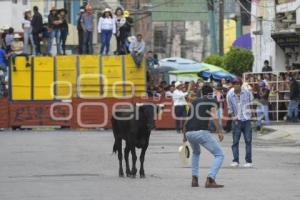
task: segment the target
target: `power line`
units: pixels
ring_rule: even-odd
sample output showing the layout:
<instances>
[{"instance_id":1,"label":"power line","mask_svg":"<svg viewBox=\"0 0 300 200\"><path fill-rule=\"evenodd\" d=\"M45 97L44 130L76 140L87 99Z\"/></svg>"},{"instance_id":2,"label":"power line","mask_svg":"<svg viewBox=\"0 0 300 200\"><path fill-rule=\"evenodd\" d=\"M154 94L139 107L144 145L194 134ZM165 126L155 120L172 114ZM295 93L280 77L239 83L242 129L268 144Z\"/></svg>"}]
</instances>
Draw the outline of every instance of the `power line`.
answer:
<instances>
[{"instance_id":1,"label":"power line","mask_svg":"<svg viewBox=\"0 0 300 200\"><path fill-rule=\"evenodd\" d=\"M268 22L272 22L279 21L286 18L285 16L281 18L275 18L274 20L260 19L262 17L258 16L257 16L252 13L239 1L241 0L237 0L236 3L238 3L246 12L252 16L257 20L265 21ZM299 6L295 8L296 11L299 7L300 9L300 4Z\"/></svg>"}]
</instances>

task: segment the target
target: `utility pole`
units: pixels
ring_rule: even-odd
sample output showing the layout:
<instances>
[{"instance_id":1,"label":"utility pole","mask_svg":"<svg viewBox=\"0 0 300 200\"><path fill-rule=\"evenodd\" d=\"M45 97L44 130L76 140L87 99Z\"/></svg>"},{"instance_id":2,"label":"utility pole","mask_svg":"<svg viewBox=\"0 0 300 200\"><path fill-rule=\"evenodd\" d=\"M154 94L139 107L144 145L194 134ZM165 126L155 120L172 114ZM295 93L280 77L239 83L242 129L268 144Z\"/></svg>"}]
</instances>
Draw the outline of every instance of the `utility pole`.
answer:
<instances>
[{"instance_id":1,"label":"utility pole","mask_svg":"<svg viewBox=\"0 0 300 200\"><path fill-rule=\"evenodd\" d=\"M214 0L207 0L208 11L209 17L209 26L210 32L211 48L211 54L217 54L217 47L216 30L215 14L214 11Z\"/></svg>"},{"instance_id":2,"label":"utility pole","mask_svg":"<svg viewBox=\"0 0 300 200\"><path fill-rule=\"evenodd\" d=\"M219 55L223 56L224 54L224 0L219 0Z\"/></svg>"}]
</instances>

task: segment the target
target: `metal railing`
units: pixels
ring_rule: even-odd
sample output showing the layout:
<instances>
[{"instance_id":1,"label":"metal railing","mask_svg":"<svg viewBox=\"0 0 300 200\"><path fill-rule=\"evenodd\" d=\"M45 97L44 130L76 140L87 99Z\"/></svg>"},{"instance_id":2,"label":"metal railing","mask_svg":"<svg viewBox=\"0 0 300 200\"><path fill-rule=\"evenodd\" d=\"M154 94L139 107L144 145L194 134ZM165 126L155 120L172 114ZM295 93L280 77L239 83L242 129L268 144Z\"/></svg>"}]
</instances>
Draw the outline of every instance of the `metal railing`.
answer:
<instances>
[{"instance_id":1,"label":"metal railing","mask_svg":"<svg viewBox=\"0 0 300 200\"><path fill-rule=\"evenodd\" d=\"M243 81L244 83L248 83L252 88L252 90L255 90L258 86L259 81L263 80L267 81L270 92L269 101L268 99L270 111L269 112L272 116L269 120L278 122L283 121L286 119L287 110L289 99L289 93L290 91L289 86L289 82L288 77L290 73L293 73L297 80L300 81L300 70L294 70L292 71L281 71L269 72L251 73L253 72L245 73L243 75Z\"/></svg>"}]
</instances>

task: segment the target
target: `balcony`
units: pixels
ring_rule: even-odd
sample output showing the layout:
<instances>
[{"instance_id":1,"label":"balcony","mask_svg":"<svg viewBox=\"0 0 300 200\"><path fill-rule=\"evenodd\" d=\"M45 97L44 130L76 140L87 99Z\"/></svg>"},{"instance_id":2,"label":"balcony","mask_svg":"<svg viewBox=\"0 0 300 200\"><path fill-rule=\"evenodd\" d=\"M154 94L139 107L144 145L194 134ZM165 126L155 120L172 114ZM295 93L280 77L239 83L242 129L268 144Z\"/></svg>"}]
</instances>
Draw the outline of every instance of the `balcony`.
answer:
<instances>
[{"instance_id":1,"label":"balcony","mask_svg":"<svg viewBox=\"0 0 300 200\"><path fill-rule=\"evenodd\" d=\"M282 13L276 14L276 17L272 32L276 32L274 33L281 32L295 32L296 30L297 25L296 16L296 12L285 12L287 13Z\"/></svg>"},{"instance_id":2,"label":"balcony","mask_svg":"<svg viewBox=\"0 0 300 200\"><path fill-rule=\"evenodd\" d=\"M277 2L276 9L276 13L282 13L296 11L300 6L300 0L278 0Z\"/></svg>"}]
</instances>

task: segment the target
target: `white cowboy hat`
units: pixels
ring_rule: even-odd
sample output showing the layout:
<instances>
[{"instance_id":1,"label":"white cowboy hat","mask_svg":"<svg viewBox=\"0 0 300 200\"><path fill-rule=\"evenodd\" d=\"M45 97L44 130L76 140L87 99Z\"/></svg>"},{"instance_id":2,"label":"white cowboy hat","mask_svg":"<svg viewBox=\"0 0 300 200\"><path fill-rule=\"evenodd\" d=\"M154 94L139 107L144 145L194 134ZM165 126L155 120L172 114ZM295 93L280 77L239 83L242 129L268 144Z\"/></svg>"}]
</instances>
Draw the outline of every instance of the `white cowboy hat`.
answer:
<instances>
[{"instance_id":1,"label":"white cowboy hat","mask_svg":"<svg viewBox=\"0 0 300 200\"><path fill-rule=\"evenodd\" d=\"M10 27L7 25L5 25L1 27L1 30L8 30Z\"/></svg>"},{"instance_id":2,"label":"white cowboy hat","mask_svg":"<svg viewBox=\"0 0 300 200\"><path fill-rule=\"evenodd\" d=\"M28 9L25 9L24 13L31 12L31 10L27 8Z\"/></svg>"},{"instance_id":3,"label":"white cowboy hat","mask_svg":"<svg viewBox=\"0 0 300 200\"><path fill-rule=\"evenodd\" d=\"M176 82L175 83L175 88L176 88L181 85L183 84L179 81L178 81Z\"/></svg>"},{"instance_id":4,"label":"white cowboy hat","mask_svg":"<svg viewBox=\"0 0 300 200\"><path fill-rule=\"evenodd\" d=\"M183 167L189 167L191 164L192 150L189 143L187 142L184 143L180 146L178 150L179 156L179 158L180 162Z\"/></svg>"},{"instance_id":5,"label":"white cowboy hat","mask_svg":"<svg viewBox=\"0 0 300 200\"><path fill-rule=\"evenodd\" d=\"M136 37L134 36L130 36L129 38L128 36L128 41L131 42L136 41Z\"/></svg>"},{"instance_id":6,"label":"white cowboy hat","mask_svg":"<svg viewBox=\"0 0 300 200\"><path fill-rule=\"evenodd\" d=\"M112 13L111 9L107 8L105 8L105 11L104 9L103 13L108 12Z\"/></svg>"},{"instance_id":7,"label":"white cowboy hat","mask_svg":"<svg viewBox=\"0 0 300 200\"><path fill-rule=\"evenodd\" d=\"M17 33L13 35L15 36L12 38L17 39L23 38Z\"/></svg>"}]
</instances>

